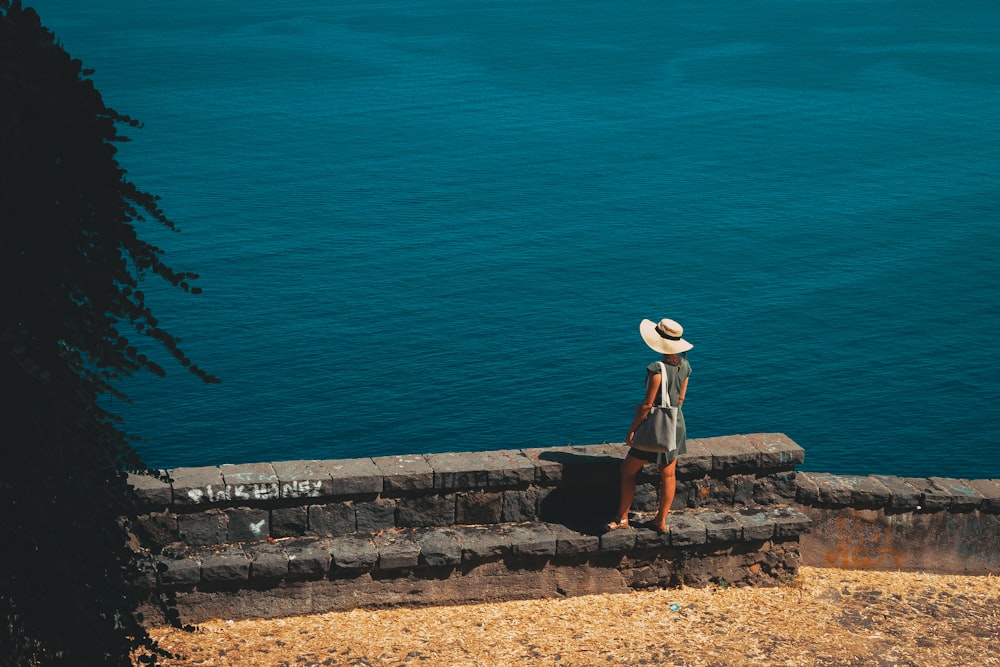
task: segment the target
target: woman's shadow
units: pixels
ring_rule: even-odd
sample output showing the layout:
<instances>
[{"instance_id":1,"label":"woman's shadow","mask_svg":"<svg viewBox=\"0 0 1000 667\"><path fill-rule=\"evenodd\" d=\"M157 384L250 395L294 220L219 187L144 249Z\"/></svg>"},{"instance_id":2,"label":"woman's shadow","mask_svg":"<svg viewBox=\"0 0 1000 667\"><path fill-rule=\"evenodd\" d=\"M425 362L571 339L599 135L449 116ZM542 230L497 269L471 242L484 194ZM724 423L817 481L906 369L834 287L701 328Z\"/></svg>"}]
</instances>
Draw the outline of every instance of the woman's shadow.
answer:
<instances>
[{"instance_id":1,"label":"woman's shadow","mask_svg":"<svg viewBox=\"0 0 1000 667\"><path fill-rule=\"evenodd\" d=\"M538 453L538 461L558 463L561 477L556 486L539 501L538 516L541 521L560 524L582 534L597 535L603 533L608 518L612 516L618 503L620 488L620 476L619 469L625 453L624 445L589 445L570 449L562 448Z\"/></svg>"}]
</instances>

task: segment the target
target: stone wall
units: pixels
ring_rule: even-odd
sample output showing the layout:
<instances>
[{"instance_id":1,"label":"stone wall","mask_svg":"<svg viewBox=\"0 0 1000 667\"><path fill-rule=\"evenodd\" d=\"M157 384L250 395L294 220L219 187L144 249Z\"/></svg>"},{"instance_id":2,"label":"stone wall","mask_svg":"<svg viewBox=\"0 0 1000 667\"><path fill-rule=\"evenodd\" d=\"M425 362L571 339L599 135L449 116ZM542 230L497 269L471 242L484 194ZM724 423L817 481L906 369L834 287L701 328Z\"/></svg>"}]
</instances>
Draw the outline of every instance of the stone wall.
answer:
<instances>
[{"instance_id":1,"label":"stone wall","mask_svg":"<svg viewBox=\"0 0 1000 667\"><path fill-rule=\"evenodd\" d=\"M658 474L652 464L641 471L631 529L603 531L618 502L618 468L627 448L617 444L315 461L291 461L163 470L165 480L141 474L130 478L144 505L139 515L128 518L145 576L136 586L173 596L183 619L270 617L402 604L426 605L575 595L708 582L767 585L793 577L800 564L848 568L905 569L955 573L1000 574L1000 481L843 476L795 471L805 458L801 447L782 434L751 434L689 441L688 453L677 462L678 485L668 532L662 535L644 525L657 508ZM157 607L144 610L153 622L164 620Z\"/></svg>"},{"instance_id":2,"label":"stone wall","mask_svg":"<svg viewBox=\"0 0 1000 667\"><path fill-rule=\"evenodd\" d=\"M167 481L144 475L130 476L144 509L129 521L146 575L137 585L175 597L183 620L193 622L212 617L266 617L385 605L448 603L568 595L709 582L767 584L794 576L799 564L799 536L809 530L810 520L795 505L797 490L795 466L803 461L803 449L782 434L752 434L689 441L688 453L677 463L678 488L667 534L660 534L642 524L655 512L658 484L655 466L647 466L640 475L632 528L607 532L602 529L617 504L619 465L627 449L618 444L316 461L293 461L164 470ZM155 608L146 614L157 621Z\"/></svg>"},{"instance_id":3,"label":"stone wall","mask_svg":"<svg viewBox=\"0 0 1000 667\"><path fill-rule=\"evenodd\" d=\"M806 564L851 569L888 569L960 574L1000 574L1000 480L965 480L935 477L927 478L903 478L892 476L840 476L822 473L799 472L796 480L798 507L813 521L813 529L801 542L803 559Z\"/></svg>"}]
</instances>

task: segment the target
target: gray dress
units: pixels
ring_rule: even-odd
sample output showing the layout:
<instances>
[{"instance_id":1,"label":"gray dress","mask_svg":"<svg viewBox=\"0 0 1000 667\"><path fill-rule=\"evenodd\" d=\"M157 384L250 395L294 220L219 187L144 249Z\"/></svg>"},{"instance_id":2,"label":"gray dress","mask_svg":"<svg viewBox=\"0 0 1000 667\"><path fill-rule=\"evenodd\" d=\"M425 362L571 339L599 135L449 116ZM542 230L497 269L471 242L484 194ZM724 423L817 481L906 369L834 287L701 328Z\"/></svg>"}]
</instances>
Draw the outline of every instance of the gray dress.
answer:
<instances>
[{"instance_id":1,"label":"gray dress","mask_svg":"<svg viewBox=\"0 0 1000 667\"><path fill-rule=\"evenodd\" d=\"M676 441L678 447L672 452L648 452L631 448L629 454L637 458L660 464L668 464L680 455L686 453L686 428L682 408L678 412ZM682 357L678 367L665 363L667 379L667 389L671 405L678 406L680 390L684 382L691 375L691 367L686 358ZM646 367L647 375L647 382L650 375L656 375L660 373L660 367L657 361ZM660 390L658 390L654 402L657 406L660 402Z\"/></svg>"}]
</instances>

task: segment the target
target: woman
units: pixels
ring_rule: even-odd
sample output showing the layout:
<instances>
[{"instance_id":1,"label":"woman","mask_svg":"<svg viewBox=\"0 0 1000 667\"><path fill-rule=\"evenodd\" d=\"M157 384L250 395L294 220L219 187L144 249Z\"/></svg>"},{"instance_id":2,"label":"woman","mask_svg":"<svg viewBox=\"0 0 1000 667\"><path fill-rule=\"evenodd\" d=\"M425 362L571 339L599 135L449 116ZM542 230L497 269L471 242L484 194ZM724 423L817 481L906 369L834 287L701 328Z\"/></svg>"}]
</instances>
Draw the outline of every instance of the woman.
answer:
<instances>
[{"instance_id":1,"label":"woman","mask_svg":"<svg viewBox=\"0 0 1000 667\"><path fill-rule=\"evenodd\" d=\"M629 511L635 495L637 474L646 463L657 463L661 481L658 507L653 526L661 534L667 531L667 515L674 498L676 485L675 469L677 456L686 452L686 432L682 409L678 409L677 430L677 448L670 453L642 451L633 446L633 437L636 430L649 413L653 405L660 403L661 373L659 364L655 362L647 366L647 376L645 398L637 407L635 417L627 434L626 443L630 448L621 466L621 488L620 503L614 520L607 524L608 530L627 527ZM691 369L685 353L694 346L682 338L683 329L679 323L669 319L663 319L657 324L645 318L640 324L640 334L650 348L661 353L667 376L667 389L671 405L681 408L686 394Z\"/></svg>"}]
</instances>

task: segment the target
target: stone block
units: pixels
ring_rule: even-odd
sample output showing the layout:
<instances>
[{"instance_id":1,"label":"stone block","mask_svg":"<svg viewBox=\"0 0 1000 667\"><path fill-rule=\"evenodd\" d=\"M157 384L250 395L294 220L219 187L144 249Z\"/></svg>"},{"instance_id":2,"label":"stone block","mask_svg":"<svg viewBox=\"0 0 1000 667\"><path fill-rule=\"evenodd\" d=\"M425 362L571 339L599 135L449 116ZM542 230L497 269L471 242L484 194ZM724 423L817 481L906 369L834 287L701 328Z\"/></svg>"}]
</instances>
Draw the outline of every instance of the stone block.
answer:
<instances>
[{"instance_id":1,"label":"stone block","mask_svg":"<svg viewBox=\"0 0 1000 667\"><path fill-rule=\"evenodd\" d=\"M569 454L569 447L557 447L555 448L531 448L523 449L522 453L534 468L535 483L545 486L554 486L562 481L563 461Z\"/></svg>"},{"instance_id":2,"label":"stone block","mask_svg":"<svg viewBox=\"0 0 1000 667\"><path fill-rule=\"evenodd\" d=\"M877 475L873 477L889 490L890 495L886 510L897 512L907 512L917 510L921 505L922 498L921 494L917 489L900 478L895 476Z\"/></svg>"},{"instance_id":3,"label":"stone block","mask_svg":"<svg viewBox=\"0 0 1000 667\"><path fill-rule=\"evenodd\" d=\"M635 549L660 548L669 544L669 530L665 533L660 533L651 527L647 526L636 526L635 531L636 535L635 542Z\"/></svg>"},{"instance_id":4,"label":"stone block","mask_svg":"<svg viewBox=\"0 0 1000 667\"><path fill-rule=\"evenodd\" d=\"M731 490L731 505L750 505L753 501L753 495L755 487L755 478L753 475L741 474L736 474L727 478L726 484Z\"/></svg>"},{"instance_id":5,"label":"stone block","mask_svg":"<svg viewBox=\"0 0 1000 667\"><path fill-rule=\"evenodd\" d=\"M379 555L371 539L353 536L342 536L333 539L330 543L330 551L332 555L332 567L337 572L357 573L373 569L378 561Z\"/></svg>"},{"instance_id":6,"label":"stone block","mask_svg":"<svg viewBox=\"0 0 1000 667\"><path fill-rule=\"evenodd\" d=\"M251 553L250 570L249 576L251 580L267 580L271 581L285 578L288 574L289 556L279 544L262 544L255 545Z\"/></svg>"},{"instance_id":7,"label":"stone block","mask_svg":"<svg viewBox=\"0 0 1000 667\"><path fill-rule=\"evenodd\" d=\"M503 492L501 520L505 522L515 523L525 521L531 521L538 518L539 489L535 487L522 490L507 490Z\"/></svg>"},{"instance_id":8,"label":"stone block","mask_svg":"<svg viewBox=\"0 0 1000 667\"><path fill-rule=\"evenodd\" d=\"M818 504L819 492L818 484L813 480L813 473L801 472L797 472L795 481L797 490L796 497L798 503L809 506L814 506Z\"/></svg>"},{"instance_id":9,"label":"stone block","mask_svg":"<svg viewBox=\"0 0 1000 667\"><path fill-rule=\"evenodd\" d=\"M420 564L429 567L457 567L462 563L463 548L457 537L456 532L448 529L430 529L416 534L416 540L420 548Z\"/></svg>"},{"instance_id":10,"label":"stone block","mask_svg":"<svg viewBox=\"0 0 1000 667\"><path fill-rule=\"evenodd\" d=\"M279 489L278 478L270 463L254 463L250 464L224 464L219 468L229 493L231 501L240 502L273 500L279 498Z\"/></svg>"},{"instance_id":11,"label":"stone block","mask_svg":"<svg viewBox=\"0 0 1000 667\"><path fill-rule=\"evenodd\" d=\"M386 532L377 535L373 539L375 549L377 553L377 567L381 570L394 570L417 567L419 561L420 545L409 535L397 532ZM335 564L336 566L337 550L335 545L334 552Z\"/></svg>"},{"instance_id":12,"label":"stone block","mask_svg":"<svg viewBox=\"0 0 1000 667\"><path fill-rule=\"evenodd\" d=\"M937 477L932 477L928 480L935 486L943 490L943 492L951 496L951 501L948 509L953 512L968 512L977 509L982 505L984 498L982 494L966 480Z\"/></svg>"},{"instance_id":13,"label":"stone block","mask_svg":"<svg viewBox=\"0 0 1000 667\"><path fill-rule=\"evenodd\" d=\"M687 452L679 457L676 468L676 473L679 478L692 479L700 478L711 473L713 466L713 459L712 452L704 445L702 440L696 439L688 439L686 443Z\"/></svg>"},{"instance_id":14,"label":"stone block","mask_svg":"<svg viewBox=\"0 0 1000 667\"><path fill-rule=\"evenodd\" d=\"M200 467L178 468L169 470L168 474L172 481L173 499L173 504L179 507L185 507L228 502L230 498L230 493L223 479L220 468L213 466Z\"/></svg>"},{"instance_id":15,"label":"stone block","mask_svg":"<svg viewBox=\"0 0 1000 667\"><path fill-rule=\"evenodd\" d=\"M498 489L522 487L534 483L536 474L534 462L521 452L506 450L480 452L431 454L425 457L434 471L436 489L442 490L481 489Z\"/></svg>"},{"instance_id":16,"label":"stone block","mask_svg":"<svg viewBox=\"0 0 1000 667\"><path fill-rule=\"evenodd\" d=\"M270 526L270 536L277 538L304 536L308 531L308 508L304 506L294 506L271 509Z\"/></svg>"},{"instance_id":17,"label":"stone block","mask_svg":"<svg viewBox=\"0 0 1000 667\"><path fill-rule=\"evenodd\" d=\"M808 533L811 529L812 523L811 519L795 508L790 506L771 506L764 510L774 525L774 538L796 537Z\"/></svg>"},{"instance_id":18,"label":"stone block","mask_svg":"<svg viewBox=\"0 0 1000 667\"><path fill-rule=\"evenodd\" d=\"M795 502L797 493L796 475L794 471L772 473L755 479L753 494L753 503L758 505L779 504L784 504Z\"/></svg>"},{"instance_id":19,"label":"stone block","mask_svg":"<svg viewBox=\"0 0 1000 667\"><path fill-rule=\"evenodd\" d=\"M749 504L752 500L755 483L752 476L743 474L734 474L721 477L707 477L687 482L691 487L688 493L688 498L691 507L729 507L739 504Z\"/></svg>"},{"instance_id":20,"label":"stone block","mask_svg":"<svg viewBox=\"0 0 1000 667\"><path fill-rule=\"evenodd\" d=\"M870 476L851 478L853 485L851 499L851 506L857 509L881 509L887 506L891 497L891 490L874 477Z\"/></svg>"},{"instance_id":21,"label":"stone block","mask_svg":"<svg viewBox=\"0 0 1000 667\"><path fill-rule=\"evenodd\" d=\"M427 454L425 458L433 471L435 489L447 491L483 488L487 486L488 477L481 451L467 453L449 453Z\"/></svg>"},{"instance_id":22,"label":"stone block","mask_svg":"<svg viewBox=\"0 0 1000 667\"><path fill-rule=\"evenodd\" d=\"M158 584L157 569L157 561L152 557L137 557L134 559L135 567L135 573L129 577L129 585L141 591L150 591L155 590Z\"/></svg>"},{"instance_id":23,"label":"stone block","mask_svg":"<svg viewBox=\"0 0 1000 667\"><path fill-rule=\"evenodd\" d=\"M383 485L382 474L370 457L338 460L302 460L276 463L272 463L279 478L282 498L321 497L336 497L341 498L382 493Z\"/></svg>"},{"instance_id":24,"label":"stone block","mask_svg":"<svg viewBox=\"0 0 1000 667\"><path fill-rule=\"evenodd\" d=\"M620 477L620 466L628 451L623 444L605 444L583 445L570 447L571 457L563 469L563 484L568 483L573 486L581 486L585 488L592 488L596 485L603 486L617 484Z\"/></svg>"},{"instance_id":25,"label":"stone block","mask_svg":"<svg viewBox=\"0 0 1000 667\"><path fill-rule=\"evenodd\" d=\"M765 511L758 509L745 508L735 511L734 516L742 523L742 540L750 542L771 540L774 535L774 524Z\"/></svg>"},{"instance_id":26,"label":"stone block","mask_svg":"<svg viewBox=\"0 0 1000 667\"><path fill-rule=\"evenodd\" d=\"M380 494L386 489L383 470L373 459L369 458L350 459L331 461L331 494L336 497L348 497ZM419 459L419 457L386 457L388 458ZM398 467L392 469L399 471Z\"/></svg>"},{"instance_id":27,"label":"stone block","mask_svg":"<svg viewBox=\"0 0 1000 667\"><path fill-rule=\"evenodd\" d=\"M633 507L636 511L643 512L652 512L657 510L659 501L658 485L651 483L639 483L636 487L636 492L633 501Z\"/></svg>"},{"instance_id":28,"label":"stone block","mask_svg":"<svg viewBox=\"0 0 1000 667\"><path fill-rule=\"evenodd\" d=\"M353 532L357 529L357 521L354 504L349 501L318 505L311 505L307 507L308 521L308 534L326 537ZM381 525L372 531L394 527L394 521L390 521L388 525Z\"/></svg>"},{"instance_id":29,"label":"stone block","mask_svg":"<svg viewBox=\"0 0 1000 667\"><path fill-rule=\"evenodd\" d=\"M616 552L632 550L635 546L636 540L636 530L630 527L616 529L605 532L599 536L599 549L603 552Z\"/></svg>"},{"instance_id":30,"label":"stone block","mask_svg":"<svg viewBox=\"0 0 1000 667\"><path fill-rule=\"evenodd\" d=\"M558 490L555 488L547 487L549 488L537 488L537 501L535 506L536 510L536 518L541 518L542 514L542 508Z\"/></svg>"},{"instance_id":31,"label":"stone block","mask_svg":"<svg viewBox=\"0 0 1000 667\"><path fill-rule=\"evenodd\" d=\"M594 554L600 550L600 537L596 535L583 534L570 529L560 524L549 524L548 528L556 540L556 555L562 557L573 557Z\"/></svg>"},{"instance_id":32,"label":"stone block","mask_svg":"<svg viewBox=\"0 0 1000 667\"><path fill-rule=\"evenodd\" d=\"M759 462L760 452L745 436L739 435L701 439L702 445L712 453L713 471L717 473L750 472L754 473L759 469Z\"/></svg>"},{"instance_id":33,"label":"stone block","mask_svg":"<svg viewBox=\"0 0 1000 667\"><path fill-rule=\"evenodd\" d=\"M331 475L332 462L320 460L293 460L289 461L272 462L272 466L278 479L279 489L279 497L284 498L314 498L329 497L333 495Z\"/></svg>"},{"instance_id":34,"label":"stone block","mask_svg":"<svg viewBox=\"0 0 1000 667\"><path fill-rule=\"evenodd\" d=\"M360 501L355 504L357 530L361 532L376 532L380 530L391 529L397 527L396 516L397 500L389 498L379 498L372 501Z\"/></svg>"},{"instance_id":35,"label":"stone block","mask_svg":"<svg viewBox=\"0 0 1000 667\"><path fill-rule=\"evenodd\" d=\"M803 463L805 458L804 449L782 433L758 433L746 435L747 441L760 452L759 461L760 467L770 469L786 469Z\"/></svg>"},{"instance_id":36,"label":"stone block","mask_svg":"<svg viewBox=\"0 0 1000 667\"><path fill-rule=\"evenodd\" d=\"M802 504L833 507L853 507L857 509L877 509L887 506L890 500L891 490L874 477L867 477L836 475L825 473L799 473L797 479L799 486L799 499ZM810 485L804 481L809 479Z\"/></svg>"},{"instance_id":37,"label":"stone block","mask_svg":"<svg viewBox=\"0 0 1000 667\"><path fill-rule=\"evenodd\" d=\"M637 475L637 482L642 483L658 484L660 476L657 464L646 462L640 469ZM620 467L618 469L620 472Z\"/></svg>"},{"instance_id":38,"label":"stone block","mask_svg":"<svg viewBox=\"0 0 1000 667\"><path fill-rule=\"evenodd\" d=\"M527 458L534 462L546 462L546 464L557 464L561 467L556 473L547 466L543 469L536 466L536 475L540 474L545 480L544 485L558 484L562 488L592 488L596 485L605 486L617 483L619 467L627 451L623 445L609 444L600 444L541 449L527 449L523 450Z\"/></svg>"},{"instance_id":39,"label":"stone block","mask_svg":"<svg viewBox=\"0 0 1000 667\"><path fill-rule=\"evenodd\" d=\"M166 509L172 502L173 491L170 483L164 477L167 472L159 470L151 470L144 472L129 472L127 478L127 482L134 490L138 498L140 509L156 511Z\"/></svg>"},{"instance_id":40,"label":"stone block","mask_svg":"<svg viewBox=\"0 0 1000 667\"><path fill-rule=\"evenodd\" d=\"M460 524L475 524L498 523L502 520L503 500L503 492L467 491L457 493L456 504L456 522Z\"/></svg>"},{"instance_id":41,"label":"stone block","mask_svg":"<svg viewBox=\"0 0 1000 667\"><path fill-rule=\"evenodd\" d=\"M229 545L223 549L201 554L201 582L208 584L238 584L248 580L250 569L250 559L240 546Z\"/></svg>"},{"instance_id":42,"label":"stone block","mask_svg":"<svg viewBox=\"0 0 1000 667\"><path fill-rule=\"evenodd\" d=\"M544 523L535 522L511 527L510 532L511 554L520 557L550 557L556 555L557 539Z\"/></svg>"},{"instance_id":43,"label":"stone block","mask_svg":"<svg viewBox=\"0 0 1000 667\"><path fill-rule=\"evenodd\" d=\"M304 539L282 543L288 558L288 577L295 579L320 579L326 577L330 570L331 562L331 542L327 540L314 540Z\"/></svg>"},{"instance_id":44,"label":"stone block","mask_svg":"<svg viewBox=\"0 0 1000 667\"><path fill-rule=\"evenodd\" d=\"M939 511L948 510L953 499L954 494L932 483L929 479L906 477L903 480L915 489L920 496L920 506L917 508L924 511Z\"/></svg>"},{"instance_id":45,"label":"stone block","mask_svg":"<svg viewBox=\"0 0 1000 667\"><path fill-rule=\"evenodd\" d=\"M733 514L726 512L707 511L698 513L698 518L706 527L708 542L734 543L740 541L742 537L743 525Z\"/></svg>"},{"instance_id":46,"label":"stone block","mask_svg":"<svg viewBox=\"0 0 1000 667\"><path fill-rule=\"evenodd\" d=\"M443 495L427 495L414 498L402 498L397 501L397 513L396 517L397 525L401 527L412 527L449 526L455 524L456 514L456 495L452 493Z\"/></svg>"},{"instance_id":47,"label":"stone block","mask_svg":"<svg viewBox=\"0 0 1000 667\"><path fill-rule=\"evenodd\" d=\"M676 493L675 497L684 497L686 506L693 508L702 507L712 504L715 499L712 493L713 487L717 485L716 481L709 478L702 478L684 482L678 481L676 489Z\"/></svg>"},{"instance_id":48,"label":"stone block","mask_svg":"<svg viewBox=\"0 0 1000 667\"><path fill-rule=\"evenodd\" d=\"M487 484L489 488L501 489L516 488L523 488L535 483L536 471L536 465L523 452L515 450L496 450L483 453L488 475Z\"/></svg>"},{"instance_id":49,"label":"stone block","mask_svg":"<svg viewBox=\"0 0 1000 667\"><path fill-rule=\"evenodd\" d=\"M250 542L264 540L270 536L270 514L268 510L255 508L240 507L226 510L228 517L228 542Z\"/></svg>"},{"instance_id":50,"label":"stone block","mask_svg":"<svg viewBox=\"0 0 1000 667\"><path fill-rule=\"evenodd\" d=\"M202 512L178 515L177 520L180 540L191 546L209 546L226 542L228 535L228 515L218 509L212 509Z\"/></svg>"},{"instance_id":51,"label":"stone block","mask_svg":"<svg viewBox=\"0 0 1000 667\"><path fill-rule=\"evenodd\" d=\"M509 553L511 548L511 534L508 526L497 525L489 526L469 526L457 527L454 531L456 538L461 545L462 553L462 562L468 564L475 564L499 559Z\"/></svg>"},{"instance_id":52,"label":"stone block","mask_svg":"<svg viewBox=\"0 0 1000 667\"><path fill-rule=\"evenodd\" d=\"M393 495L403 492L419 490L429 490L434 488L434 471L423 456L385 456L372 458L383 479L383 493Z\"/></svg>"},{"instance_id":53,"label":"stone block","mask_svg":"<svg viewBox=\"0 0 1000 667\"><path fill-rule=\"evenodd\" d=\"M677 480L675 488L675 495L669 511L681 511L689 507L688 500L691 494L689 486L693 483L689 481L683 481ZM650 511L656 511L659 507L655 507Z\"/></svg>"},{"instance_id":54,"label":"stone block","mask_svg":"<svg viewBox=\"0 0 1000 667\"><path fill-rule=\"evenodd\" d=\"M992 514L996 514L1000 513L1000 480L973 480L969 481L969 485L980 493L983 497L981 511Z\"/></svg>"},{"instance_id":55,"label":"stone block","mask_svg":"<svg viewBox=\"0 0 1000 667\"><path fill-rule=\"evenodd\" d=\"M201 562L195 555L177 556L163 554L154 557L161 585L171 588L197 585L201 578Z\"/></svg>"},{"instance_id":56,"label":"stone block","mask_svg":"<svg viewBox=\"0 0 1000 667\"><path fill-rule=\"evenodd\" d=\"M130 526L142 546L156 550L181 539L178 526L177 515L170 512L151 512L148 514L140 515L131 520Z\"/></svg>"},{"instance_id":57,"label":"stone block","mask_svg":"<svg viewBox=\"0 0 1000 667\"><path fill-rule=\"evenodd\" d=\"M688 513L669 515L668 525L671 546L689 546L705 544L707 540L707 526L693 515Z\"/></svg>"}]
</instances>

